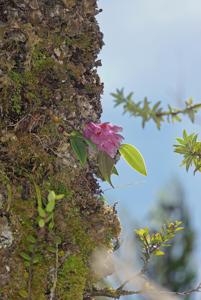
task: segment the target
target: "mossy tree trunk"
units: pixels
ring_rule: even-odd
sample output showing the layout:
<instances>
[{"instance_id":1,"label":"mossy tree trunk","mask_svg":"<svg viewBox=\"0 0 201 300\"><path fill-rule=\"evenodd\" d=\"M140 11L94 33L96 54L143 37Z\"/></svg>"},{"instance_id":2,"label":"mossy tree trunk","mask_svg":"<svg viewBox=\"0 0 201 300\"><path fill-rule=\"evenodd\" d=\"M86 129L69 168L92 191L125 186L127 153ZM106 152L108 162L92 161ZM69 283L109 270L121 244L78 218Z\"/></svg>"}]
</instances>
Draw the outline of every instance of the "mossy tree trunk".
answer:
<instances>
[{"instance_id":1,"label":"mossy tree trunk","mask_svg":"<svg viewBox=\"0 0 201 300\"><path fill-rule=\"evenodd\" d=\"M6 300L31 299L62 299L77 300L84 299L95 280L89 266L89 259L92 252L98 246L111 247L112 240L118 236L120 228L114 209L105 205L101 199L99 187L93 175L96 171L95 160L89 162L82 169L71 151L68 135L72 130L82 130L84 125L90 121L98 122L101 114L100 96L103 88L96 71L98 64L97 55L102 45L102 35L99 30L95 17L98 12L95 0L0 0L0 299ZM42 209L46 206L48 193L52 190L57 194L65 194L64 198L57 201L53 212L41 217L45 224L39 228L39 203L41 193Z\"/></svg>"}]
</instances>

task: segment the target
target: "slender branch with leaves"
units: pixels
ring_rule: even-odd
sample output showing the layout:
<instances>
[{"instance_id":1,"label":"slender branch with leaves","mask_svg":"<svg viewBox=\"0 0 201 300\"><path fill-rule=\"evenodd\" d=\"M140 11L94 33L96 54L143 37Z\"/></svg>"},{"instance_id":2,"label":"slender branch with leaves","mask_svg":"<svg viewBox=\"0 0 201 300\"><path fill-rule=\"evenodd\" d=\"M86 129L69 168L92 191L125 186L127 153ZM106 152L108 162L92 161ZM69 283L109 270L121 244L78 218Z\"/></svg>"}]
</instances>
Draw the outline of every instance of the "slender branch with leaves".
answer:
<instances>
[{"instance_id":1,"label":"slender branch with leaves","mask_svg":"<svg viewBox=\"0 0 201 300\"><path fill-rule=\"evenodd\" d=\"M140 271L136 274L135 274L130 278L124 281L119 287L115 289L111 287L98 288L94 285L91 290L87 291L87 295L95 297L101 296L110 298L119 299L123 296L136 295L155 295L159 296L166 295L177 295L182 296L191 295L192 293L201 292L201 282L195 287L191 289L179 292L166 291L161 289L157 287L150 281L146 275L147 271L147 267L152 256L162 256L166 253L160 249L162 248L171 246L170 242L176 235L180 231L184 229L181 221L175 221L163 225L160 231L151 234L148 227L135 230L135 234L140 241L142 245L142 255L143 265ZM143 280L143 285L141 289L134 290L126 289L125 286L134 280L139 281L139 279Z\"/></svg>"},{"instance_id":2,"label":"slender branch with leaves","mask_svg":"<svg viewBox=\"0 0 201 300\"><path fill-rule=\"evenodd\" d=\"M147 122L151 120L155 123L158 129L160 129L163 122L169 122L181 121L181 115L187 115L192 122L196 121L195 120L195 116L201 108L201 103L194 104L192 98L190 98L184 103L185 107L182 109L178 109L174 108L169 105L167 110L163 110L161 105L161 101L159 101L154 104L148 101L146 96L143 101L134 101L132 92L126 96L123 89L117 89L115 93L111 93L114 99L115 107L123 104L123 114L128 113L134 117L140 117L142 120L142 127L144 128ZM175 152L184 156L182 163L186 168L187 172L191 166L194 168L194 173L201 170L201 142L196 139L198 139L198 135L194 133L188 134L184 129L182 138L177 138L178 144L174 145Z\"/></svg>"},{"instance_id":3,"label":"slender branch with leaves","mask_svg":"<svg viewBox=\"0 0 201 300\"><path fill-rule=\"evenodd\" d=\"M170 246L170 242L180 230L185 229L181 226L182 222L178 221L173 221L175 222L168 223L163 226L159 232L151 233L150 232L148 227L136 230L135 233L142 245L142 256L143 264L141 270L131 278L126 279L118 288L114 289L111 287L107 287L100 289L96 287L92 287L92 290L88 292L90 296L102 296L110 298L118 299L122 296L137 295L141 294L144 295L149 295L154 294L158 296L165 294L184 296L197 292L201 292L201 282L194 288L185 291L177 292L176 291L170 292L164 291L152 284L146 276L149 263L152 256L162 256L166 254L163 248ZM133 92L125 96L123 89L119 90L117 88L116 93L112 93L115 102L115 106L123 105L124 113L130 113L131 116L142 118L142 127L145 127L146 123L153 120L159 130L163 122L169 122L182 121L181 116L186 115L190 118L191 122L195 122L195 115L201 107L201 103L194 104L191 98L185 101L185 107L182 109L176 109L168 105L168 110L163 110L160 101L152 105L145 96L144 101L135 102L133 99ZM194 133L189 135L184 129L182 138L177 138L178 144L174 145L176 153L183 155L182 165L185 165L187 172L191 166L194 168L194 173L197 171L201 171L201 142L198 141L198 135ZM133 290L127 290L125 285L138 278L144 279L144 285L141 289Z\"/></svg>"},{"instance_id":4,"label":"slender branch with leaves","mask_svg":"<svg viewBox=\"0 0 201 300\"><path fill-rule=\"evenodd\" d=\"M123 114L128 113L134 117L141 117L143 129L148 121L153 120L159 130L161 128L161 124L167 120L169 122L181 122L181 115L187 115L193 123L195 120L195 116L199 109L201 109L201 103L194 104L192 98L189 98L185 103L185 107L182 109L176 109L169 105L168 106L167 110L163 110L161 105L161 101L159 101L154 104L148 100L146 96L143 101L135 101L133 98L133 94L132 92L125 96L124 89L123 89L117 89L115 93L110 93L114 97L115 107L121 105L123 106Z\"/></svg>"},{"instance_id":5,"label":"slender branch with leaves","mask_svg":"<svg viewBox=\"0 0 201 300\"><path fill-rule=\"evenodd\" d=\"M197 171L201 171L201 142L197 140L198 136L197 134L193 133L189 135L187 133L185 129L183 132L183 137L181 138L177 138L177 140L178 144L174 145L176 154L177 153L183 155L184 158L181 165L185 166L187 171L188 171L191 166L194 168L194 175Z\"/></svg>"}]
</instances>

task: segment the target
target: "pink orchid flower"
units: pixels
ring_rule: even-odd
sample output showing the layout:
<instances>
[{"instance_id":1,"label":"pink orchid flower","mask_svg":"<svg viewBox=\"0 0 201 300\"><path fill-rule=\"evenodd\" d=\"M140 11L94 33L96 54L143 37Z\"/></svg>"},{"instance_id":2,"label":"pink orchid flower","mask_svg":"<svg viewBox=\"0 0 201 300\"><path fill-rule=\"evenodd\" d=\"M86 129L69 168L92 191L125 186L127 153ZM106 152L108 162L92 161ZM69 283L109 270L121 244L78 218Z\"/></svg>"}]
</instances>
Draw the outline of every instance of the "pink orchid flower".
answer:
<instances>
[{"instance_id":1,"label":"pink orchid flower","mask_svg":"<svg viewBox=\"0 0 201 300\"><path fill-rule=\"evenodd\" d=\"M120 146L122 141L124 138L117 132L122 131L122 127L117 126L110 123L109 122L96 124L92 122L90 122L85 126L83 134L85 138L89 139L92 142L96 145L98 149L105 152L112 158L114 158Z\"/></svg>"}]
</instances>

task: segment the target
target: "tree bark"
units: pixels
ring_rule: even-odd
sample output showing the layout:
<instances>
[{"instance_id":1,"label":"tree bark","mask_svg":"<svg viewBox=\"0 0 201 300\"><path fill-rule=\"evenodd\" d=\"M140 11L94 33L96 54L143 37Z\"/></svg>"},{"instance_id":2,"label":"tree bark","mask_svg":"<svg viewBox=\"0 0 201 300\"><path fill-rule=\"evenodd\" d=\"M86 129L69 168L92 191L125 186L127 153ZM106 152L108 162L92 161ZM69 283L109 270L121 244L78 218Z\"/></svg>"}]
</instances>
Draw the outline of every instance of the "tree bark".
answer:
<instances>
[{"instance_id":1,"label":"tree bark","mask_svg":"<svg viewBox=\"0 0 201 300\"><path fill-rule=\"evenodd\" d=\"M103 87L96 70L100 63L96 57L103 44L102 37L95 17L98 12L96 0L0 0L0 197L0 299L7 300L30 299L45 299L78 300L86 298L90 299L90 288L96 281L89 264L92 252L99 246L112 250L112 241L119 236L120 226L115 210L102 202L100 189L94 176L97 172L96 157L91 157L83 169L72 153L68 135L74 130L82 131L85 124L90 121L99 122L101 113L100 97ZM39 209L40 195L43 211L46 207L49 190L66 196L62 199L57 201L51 215L47 213L43 220L44 224L40 224L41 217Z\"/></svg>"}]
</instances>

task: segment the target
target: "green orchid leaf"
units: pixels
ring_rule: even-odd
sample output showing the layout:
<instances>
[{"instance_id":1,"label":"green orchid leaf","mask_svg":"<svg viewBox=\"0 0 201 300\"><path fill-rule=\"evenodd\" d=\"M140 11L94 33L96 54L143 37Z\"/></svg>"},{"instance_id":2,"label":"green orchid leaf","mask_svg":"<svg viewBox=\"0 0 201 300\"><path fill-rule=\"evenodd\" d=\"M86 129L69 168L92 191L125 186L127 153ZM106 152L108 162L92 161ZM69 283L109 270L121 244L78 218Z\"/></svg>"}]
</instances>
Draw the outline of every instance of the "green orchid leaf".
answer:
<instances>
[{"instance_id":1,"label":"green orchid leaf","mask_svg":"<svg viewBox=\"0 0 201 300\"><path fill-rule=\"evenodd\" d=\"M51 201L56 199L56 195L54 191L50 191L48 195L48 201Z\"/></svg>"},{"instance_id":2,"label":"green orchid leaf","mask_svg":"<svg viewBox=\"0 0 201 300\"><path fill-rule=\"evenodd\" d=\"M19 291L19 295L24 299L27 299L28 297L29 296L27 291L23 289ZM29 263L28 267L30 265Z\"/></svg>"},{"instance_id":3,"label":"green orchid leaf","mask_svg":"<svg viewBox=\"0 0 201 300\"><path fill-rule=\"evenodd\" d=\"M54 222L53 221L49 223L48 228L50 230L52 230L54 227Z\"/></svg>"},{"instance_id":4,"label":"green orchid leaf","mask_svg":"<svg viewBox=\"0 0 201 300\"><path fill-rule=\"evenodd\" d=\"M82 137L75 135L76 136L71 136L70 139L71 146L77 158L80 162L83 167L86 162L87 158L87 146L85 142Z\"/></svg>"},{"instance_id":5,"label":"green orchid leaf","mask_svg":"<svg viewBox=\"0 0 201 300\"><path fill-rule=\"evenodd\" d=\"M95 144L88 139L87 139L83 137L83 139L86 143L86 144L95 150L97 149L95 148L97 148Z\"/></svg>"},{"instance_id":6,"label":"green orchid leaf","mask_svg":"<svg viewBox=\"0 0 201 300\"><path fill-rule=\"evenodd\" d=\"M46 219L46 223L51 222L49 221L53 220L54 215L53 212L50 212L47 218Z\"/></svg>"},{"instance_id":7,"label":"green orchid leaf","mask_svg":"<svg viewBox=\"0 0 201 300\"><path fill-rule=\"evenodd\" d=\"M27 261L30 261L31 259L31 258L27 253L23 252L22 253L21 251L20 256Z\"/></svg>"},{"instance_id":8,"label":"green orchid leaf","mask_svg":"<svg viewBox=\"0 0 201 300\"><path fill-rule=\"evenodd\" d=\"M115 166L113 166L112 173L113 174L117 176L119 176L119 174Z\"/></svg>"},{"instance_id":9,"label":"green orchid leaf","mask_svg":"<svg viewBox=\"0 0 201 300\"><path fill-rule=\"evenodd\" d=\"M47 204L45 210L46 208L46 212L50 213L53 212L53 211L55 207L55 199L51 199Z\"/></svg>"},{"instance_id":10,"label":"green orchid leaf","mask_svg":"<svg viewBox=\"0 0 201 300\"><path fill-rule=\"evenodd\" d=\"M43 219L39 219L38 224L40 228L43 228L45 225L45 221Z\"/></svg>"},{"instance_id":11,"label":"green orchid leaf","mask_svg":"<svg viewBox=\"0 0 201 300\"><path fill-rule=\"evenodd\" d=\"M33 260L33 264L35 264L39 263L42 259L43 258L39 255L38 255L34 257Z\"/></svg>"},{"instance_id":12,"label":"green orchid leaf","mask_svg":"<svg viewBox=\"0 0 201 300\"><path fill-rule=\"evenodd\" d=\"M122 144L119 149L119 151L121 155L126 161L130 166L138 172L145 176L147 175L146 167L143 156L141 154L138 149L133 146L134 145L126 144Z\"/></svg>"},{"instance_id":13,"label":"green orchid leaf","mask_svg":"<svg viewBox=\"0 0 201 300\"><path fill-rule=\"evenodd\" d=\"M33 244L37 243L36 242L36 238L32 235L28 235L27 237L27 241L28 241Z\"/></svg>"},{"instance_id":14,"label":"green orchid leaf","mask_svg":"<svg viewBox=\"0 0 201 300\"><path fill-rule=\"evenodd\" d=\"M111 158L106 152L100 151L98 154L98 166L101 174L104 180L106 181L113 187L111 180L111 176L113 171L114 163L115 163L114 159Z\"/></svg>"},{"instance_id":15,"label":"green orchid leaf","mask_svg":"<svg viewBox=\"0 0 201 300\"><path fill-rule=\"evenodd\" d=\"M38 185L34 183L36 194L37 201L38 205L38 207L42 207L42 200L41 193L40 189Z\"/></svg>"},{"instance_id":16,"label":"green orchid leaf","mask_svg":"<svg viewBox=\"0 0 201 300\"><path fill-rule=\"evenodd\" d=\"M56 200L60 200L64 198L66 196L63 194L58 194L60 195L56 195L55 198Z\"/></svg>"},{"instance_id":17,"label":"green orchid leaf","mask_svg":"<svg viewBox=\"0 0 201 300\"><path fill-rule=\"evenodd\" d=\"M46 213L44 209L42 207L38 207L38 213L41 218L45 218L46 217Z\"/></svg>"}]
</instances>

